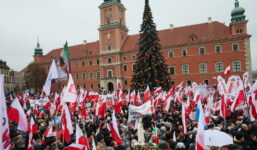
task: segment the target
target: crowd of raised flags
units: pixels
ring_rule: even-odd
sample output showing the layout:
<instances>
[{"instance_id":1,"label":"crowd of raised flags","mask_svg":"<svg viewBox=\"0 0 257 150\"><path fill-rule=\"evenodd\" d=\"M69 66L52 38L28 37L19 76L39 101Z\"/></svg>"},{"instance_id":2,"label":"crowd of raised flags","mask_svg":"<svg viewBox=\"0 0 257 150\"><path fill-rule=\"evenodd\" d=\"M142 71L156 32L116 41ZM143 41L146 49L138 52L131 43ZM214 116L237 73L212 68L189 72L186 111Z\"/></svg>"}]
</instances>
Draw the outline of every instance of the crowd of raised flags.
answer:
<instances>
[{"instance_id":1,"label":"crowd of raised flags","mask_svg":"<svg viewBox=\"0 0 257 150\"><path fill-rule=\"evenodd\" d=\"M194 149L198 150L202 150L209 146L220 146L229 145L239 141L240 136L232 135L226 137L224 131L220 134L229 140L216 142L217 138L210 138L206 131L210 125L216 125L213 120L218 117L222 117L223 129L230 128L232 118L231 114L241 111L243 116L248 123L255 123L257 116L257 81L253 85L248 82L249 74L245 73L242 77L234 75L230 76L230 67L228 67L222 75L214 78L217 80L216 86L211 86L194 83L191 85L185 85L182 83L178 85L173 84L169 91L163 91L160 87L156 87L154 91L150 91L148 85L145 91L134 91L124 92L118 82L116 91L103 94L98 92L76 89L72 76L70 73L68 47L66 43L61 55L62 56L57 65L53 59L53 61L41 94L18 93L15 97L5 97L3 87L3 76L0 74L0 117L3 118L0 124L0 149L64 149L103 150L108 147L119 150L127 150L143 144L155 145L159 145L159 149L165 149L161 147L170 140L177 143L174 148L179 149L188 149L191 144L195 143ZM60 94L51 92L51 88L52 80L63 80L68 78L68 82ZM257 134L252 133L256 140L252 139L252 143L243 145L247 148L253 145L257 146ZM178 131L171 126L176 126L181 126ZM166 144L169 148L166 149L172 149L172 144ZM111 144L105 141L108 141L107 136L111 140ZM15 138L22 134L24 138ZM166 127L171 130L166 134ZM145 117L150 117L149 120L144 120ZM101 134L106 135L106 137L100 137ZM148 134L149 132L151 136L149 139ZM168 138L170 133L172 138ZM197 132L193 133L195 128ZM163 131L163 135L159 133ZM40 144L40 148L36 147Z\"/></svg>"},{"instance_id":2,"label":"crowd of raised flags","mask_svg":"<svg viewBox=\"0 0 257 150\"><path fill-rule=\"evenodd\" d=\"M103 94L98 92L79 90L76 89L71 74L69 74L69 80L67 86L63 88L62 93L50 93L51 81L58 77L57 67L54 61L53 62L43 89L43 94L39 95L19 94L14 98L10 96L9 98L4 97L3 84L3 76L0 76L1 81L0 90L1 101L0 110L0 114L3 121L0 125L2 142L0 149L12 149L13 145L9 128L8 120L16 126L15 130L20 130L28 135L27 148L30 150L34 149L33 144L35 140L33 136L38 135L42 141L42 145L47 147L46 139L50 137L59 137L60 141L66 146L66 149L96 149L98 142L94 137L88 137L86 131L78 125L87 122L94 122L99 119L107 119L107 111L111 111L111 123L106 124L113 141L115 141L118 147L122 145L126 139L122 138L120 131L121 122L116 120L116 116L120 116L127 111L128 115L125 119L128 121L127 126L131 124L130 128L134 127L137 131L138 137L137 142L141 144L145 143L145 133L144 124L142 118L149 115L153 118L158 117L158 113L162 110L162 114L169 114L174 104L180 107L180 113L182 126L181 133L187 136L188 128L188 120L197 120L197 131L195 139L195 146L196 150L201 150L207 147L204 133L208 125L210 125L213 115L219 113L218 115L224 118L224 129L227 125L225 120L230 117L231 113L239 110L243 110L243 115L253 123L257 115L257 81L252 85L248 82L249 74L245 73L242 78L234 75L230 76L227 81L221 76L217 76L217 86L199 85L194 82L191 86L180 84L177 86L173 85L169 91L164 91L160 88L156 88L155 92L151 92L148 86L144 92L131 91L126 93L122 91L120 84L117 85L117 90L112 93ZM41 135L38 129L38 123L39 119L44 119L47 115L53 120L48 120L48 127L43 128L44 133ZM159 144L157 128L154 133L156 137L153 143ZM7 110L6 102L7 98L10 103ZM173 141L176 141L176 134L174 130ZM56 124L62 126L56 130ZM228 70L222 75L228 75ZM74 119L75 115L78 118ZM99 132L100 128L99 129L95 132Z\"/></svg>"}]
</instances>

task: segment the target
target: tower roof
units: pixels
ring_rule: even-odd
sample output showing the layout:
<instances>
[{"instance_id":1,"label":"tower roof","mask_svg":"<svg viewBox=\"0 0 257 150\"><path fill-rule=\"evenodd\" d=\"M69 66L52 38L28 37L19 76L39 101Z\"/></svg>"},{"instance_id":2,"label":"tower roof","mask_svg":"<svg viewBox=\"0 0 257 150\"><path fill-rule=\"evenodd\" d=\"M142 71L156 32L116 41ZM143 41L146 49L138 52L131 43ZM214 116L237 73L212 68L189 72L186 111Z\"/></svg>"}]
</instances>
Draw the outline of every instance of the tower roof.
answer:
<instances>
[{"instance_id":1,"label":"tower roof","mask_svg":"<svg viewBox=\"0 0 257 150\"><path fill-rule=\"evenodd\" d=\"M245 17L244 12L245 14L245 9L239 6L239 1L237 0L235 0L235 8L232 10L231 15L232 17L231 22L234 23L245 21Z\"/></svg>"},{"instance_id":2,"label":"tower roof","mask_svg":"<svg viewBox=\"0 0 257 150\"><path fill-rule=\"evenodd\" d=\"M39 40L37 43L37 46L34 50L34 55L37 56L42 56L43 54L43 50L40 46Z\"/></svg>"}]
</instances>

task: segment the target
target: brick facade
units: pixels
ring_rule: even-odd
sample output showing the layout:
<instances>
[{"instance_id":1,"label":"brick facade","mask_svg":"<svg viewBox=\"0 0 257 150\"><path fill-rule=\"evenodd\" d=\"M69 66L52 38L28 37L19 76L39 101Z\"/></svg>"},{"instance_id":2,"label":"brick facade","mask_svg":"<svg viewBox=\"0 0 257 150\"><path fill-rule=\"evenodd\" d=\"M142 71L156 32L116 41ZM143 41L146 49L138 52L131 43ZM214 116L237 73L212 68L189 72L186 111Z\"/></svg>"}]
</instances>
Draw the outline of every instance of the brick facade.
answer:
<instances>
[{"instance_id":1,"label":"brick facade","mask_svg":"<svg viewBox=\"0 0 257 150\"><path fill-rule=\"evenodd\" d=\"M171 75L172 80L178 84L183 81L187 83L193 82L214 84L217 82L212 78L219 75L225 70L227 66L231 66L233 74L241 75L246 71L251 72L250 36L247 32L247 22L236 23L232 23L228 26L218 22L209 22L205 23L174 28L159 31L160 43L162 47L162 52L166 59ZM129 89L133 73L133 65L136 59L137 49L136 45L140 35L128 35L128 30L126 26L125 8L120 2L116 1L111 3L105 2L99 6L101 18L100 17L99 41L72 46L69 47L71 62L72 74L76 85L89 90L93 90L97 91L101 89L107 90L113 86L115 90L117 82L120 82L123 89ZM61 48L53 50L44 56L35 56L35 61L40 63L45 66L48 71L52 59L60 57Z\"/></svg>"}]
</instances>

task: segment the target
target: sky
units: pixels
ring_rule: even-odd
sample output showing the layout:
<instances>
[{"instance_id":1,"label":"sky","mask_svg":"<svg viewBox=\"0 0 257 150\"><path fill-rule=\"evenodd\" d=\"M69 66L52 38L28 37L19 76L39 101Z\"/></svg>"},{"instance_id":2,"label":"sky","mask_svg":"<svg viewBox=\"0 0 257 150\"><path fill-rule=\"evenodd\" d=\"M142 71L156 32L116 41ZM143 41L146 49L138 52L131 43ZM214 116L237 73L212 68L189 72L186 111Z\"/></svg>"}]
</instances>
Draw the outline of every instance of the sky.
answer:
<instances>
[{"instance_id":1,"label":"sky","mask_svg":"<svg viewBox=\"0 0 257 150\"><path fill-rule=\"evenodd\" d=\"M38 35L39 39L44 55L53 49L63 47L66 40L71 45L82 44L85 39L89 42L97 41L99 38L98 28L100 24L99 5L105 0L0 0L0 59L7 61L8 66L12 69L19 71L23 69L28 64L33 61L33 55L37 40ZM218 21L229 25L231 17L231 12L234 7L234 0L150 0L150 4L155 22L158 30L169 28L170 23L177 27L208 22L208 17L212 17L212 21ZM252 66L254 70L257 70L257 20L256 16L257 12L257 0L239 0L242 7L246 9L245 15L248 21L248 33L252 35L251 40ZM126 14L126 20L130 35L138 33L142 22L142 18L144 6L144 0L120 0L127 9Z\"/></svg>"}]
</instances>

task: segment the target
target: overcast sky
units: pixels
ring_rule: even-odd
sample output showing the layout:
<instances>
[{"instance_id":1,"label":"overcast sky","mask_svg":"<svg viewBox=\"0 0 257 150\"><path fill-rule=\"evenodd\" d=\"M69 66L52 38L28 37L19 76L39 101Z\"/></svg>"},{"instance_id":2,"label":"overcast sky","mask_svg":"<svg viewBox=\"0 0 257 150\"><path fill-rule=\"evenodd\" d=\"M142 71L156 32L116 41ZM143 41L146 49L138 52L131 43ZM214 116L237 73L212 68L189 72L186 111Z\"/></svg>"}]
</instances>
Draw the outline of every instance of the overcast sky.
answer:
<instances>
[{"instance_id":1,"label":"overcast sky","mask_svg":"<svg viewBox=\"0 0 257 150\"><path fill-rule=\"evenodd\" d=\"M104 1L102 0L0 0L0 59L5 60L12 69L19 71L33 60L33 54L36 43L36 36L39 36L41 46L45 55L46 54L53 49L62 47L66 40L68 41L69 45L81 44L85 40L92 42L98 40L99 36L97 28L99 27L100 19L98 6ZM154 20L157 25L157 30L169 28L169 24L173 24L177 27L181 26L197 24L207 22L208 17L212 17L213 21L225 22L227 26L230 22L231 17L230 15L231 11L234 7L234 0L150 0L150 5L152 9ZM256 16L257 12L257 0L240 0L240 5L246 9L246 16L249 21L248 26L248 33L252 35L251 41L252 65L255 70L257 69L257 20ZM129 29L129 34L137 34L140 28L144 6L144 0L121 0L124 5L127 9L126 13L127 25Z\"/></svg>"}]
</instances>

